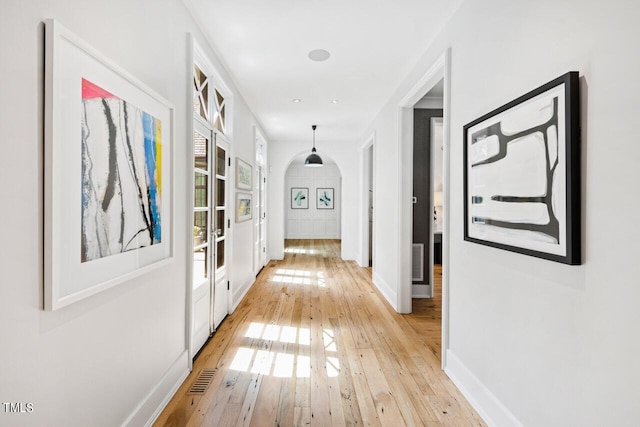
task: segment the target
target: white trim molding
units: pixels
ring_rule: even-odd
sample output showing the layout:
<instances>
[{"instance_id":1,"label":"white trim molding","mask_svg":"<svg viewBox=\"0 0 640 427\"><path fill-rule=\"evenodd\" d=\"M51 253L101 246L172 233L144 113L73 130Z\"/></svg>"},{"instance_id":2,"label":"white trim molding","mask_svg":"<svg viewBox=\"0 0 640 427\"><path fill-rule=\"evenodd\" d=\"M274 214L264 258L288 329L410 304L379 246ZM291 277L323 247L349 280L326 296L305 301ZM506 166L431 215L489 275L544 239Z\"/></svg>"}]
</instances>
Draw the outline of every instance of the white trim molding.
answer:
<instances>
[{"instance_id":1,"label":"white trim molding","mask_svg":"<svg viewBox=\"0 0 640 427\"><path fill-rule=\"evenodd\" d=\"M397 295L395 289L387 283L376 273L373 271L372 278L373 283L376 287L382 294L389 304L391 304L394 310L399 311L394 301L397 301Z\"/></svg>"},{"instance_id":2,"label":"white trim molding","mask_svg":"<svg viewBox=\"0 0 640 427\"><path fill-rule=\"evenodd\" d=\"M156 385L146 396L123 423L122 426L150 426L155 422L169 402L189 375L190 371L190 361L188 351L185 349L173 363Z\"/></svg>"},{"instance_id":3,"label":"white trim molding","mask_svg":"<svg viewBox=\"0 0 640 427\"><path fill-rule=\"evenodd\" d=\"M231 295L230 308L230 313L232 313L238 306L246 294L255 282L255 277L251 277L236 290L233 291Z\"/></svg>"},{"instance_id":4,"label":"white trim molding","mask_svg":"<svg viewBox=\"0 0 640 427\"><path fill-rule=\"evenodd\" d=\"M509 410L456 355L449 349L447 353L445 372L461 392L475 410L490 427L525 427Z\"/></svg>"}]
</instances>

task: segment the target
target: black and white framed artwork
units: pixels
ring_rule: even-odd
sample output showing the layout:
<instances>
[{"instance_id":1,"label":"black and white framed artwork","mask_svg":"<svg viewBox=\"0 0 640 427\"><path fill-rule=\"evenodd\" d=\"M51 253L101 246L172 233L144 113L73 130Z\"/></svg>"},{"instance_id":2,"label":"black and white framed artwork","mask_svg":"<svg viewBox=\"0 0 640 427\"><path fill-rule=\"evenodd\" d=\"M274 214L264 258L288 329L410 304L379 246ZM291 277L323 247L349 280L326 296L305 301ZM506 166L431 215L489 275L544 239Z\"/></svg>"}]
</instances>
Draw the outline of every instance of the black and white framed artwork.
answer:
<instances>
[{"instance_id":1,"label":"black and white framed artwork","mask_svg":"<svg viewBox=\"0 0 640 427\"><path fill-rule=\"evenodd\" d=\"M580 164L579 85L578 72L569 72L464 126L464 208L465 212L464 239L469 241L572 265L581 264Z\"/></svg>"}]
</instances>

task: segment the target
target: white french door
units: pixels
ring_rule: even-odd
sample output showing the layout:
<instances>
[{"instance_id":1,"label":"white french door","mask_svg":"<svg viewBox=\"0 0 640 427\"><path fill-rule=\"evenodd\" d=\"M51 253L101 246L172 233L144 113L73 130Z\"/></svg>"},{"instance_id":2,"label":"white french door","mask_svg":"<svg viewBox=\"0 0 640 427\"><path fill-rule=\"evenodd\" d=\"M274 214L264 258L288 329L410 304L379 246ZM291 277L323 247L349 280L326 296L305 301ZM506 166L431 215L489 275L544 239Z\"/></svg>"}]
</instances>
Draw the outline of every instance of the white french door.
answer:
<instances>
[{"instance_id":1,"label":"white french door","mask_svg":"<svg viewBox=\"0 0 640 427\"><path fill-rule=\"evenodd\" d=\"M211 241L211 231L214 230L211 208L214 199L213 195L212 164L212 147L214 147L212 130L195 119L194 124L194 201L193 234L192 301L192 321L191 354L195 355L204 344L211 333L210 317L212 294L212 280L213 276L212 257L215 245Z\"/></svg>"},{"instance_id":2,"label":"white french door","mask_svg":"<svg viewBox=\"0 0 640 427\"><path fill-rule=\"evenodd\" d=\"M231 99L227 96L230 92L198 45L193 41L193 126L194 184L192 273L191 308L191 333L190 350L192 356L196 355L224 318L229 313L229 295L228 262L231 252L228 247L230 240L229 201L231 197L229 183L229 141L226 136L228 126Z\"/></svg>"},{"instance_id":3,"label":"white french door","mask_svg":"<svg viewBox=\"0 0 640 427\"><path fill-rule=\"evenodd\" d=\"M266 225L265 220L266 216L265 207L265 193L266 179L264 175L264 171L262 166L258 166L255 174L254 175L254 193L256 196L254 223L254 271L256 275L266 264Z\"/></svg>"},{"instance_id":4,"label":"white french door","mask_svg":"<svg viewBox=\"0 0 640 427\"><path fill-rule=\"evenodd\" d=\"M264 173L264 169L262 166L258 168L259 174L259 228L258 232L259 236L259 244L260 252L259 256L260 264L260 269L264 267L267 263L266 244L266 177Z\"/></svg>"},{"instance_id":5,"label":"white french door","mask_svg":"<svg viewBox=\"0 0 640 427\"><path fill-rule=\"evenodd\" d=\"M215 159L215 183L214 192L215 196L213 206L215 228L212 233L212 239L215 243L215 247L212 262L214 273L211 318L211 328L213 332L229 312L229 298L228 259L229 254L228 245L228 232L230 228L229 207L230 194L229 187L229 143L223 135L215 131L216 150Z\"/></svg>"},{"instance_id":6,"label":"white french door","mask_svg":"<svg viewBox=\"0 0 640 427\"><path fill-rule=\"evenodd\" d=\"M229 223L228 212L228 166L229 160L228 149L229 145L222 135L196 120L194 124L194 194L192 296L192 330L191 349L192 355L196 354L228 313L227 235Z\"/></svg>"}]
</instances>

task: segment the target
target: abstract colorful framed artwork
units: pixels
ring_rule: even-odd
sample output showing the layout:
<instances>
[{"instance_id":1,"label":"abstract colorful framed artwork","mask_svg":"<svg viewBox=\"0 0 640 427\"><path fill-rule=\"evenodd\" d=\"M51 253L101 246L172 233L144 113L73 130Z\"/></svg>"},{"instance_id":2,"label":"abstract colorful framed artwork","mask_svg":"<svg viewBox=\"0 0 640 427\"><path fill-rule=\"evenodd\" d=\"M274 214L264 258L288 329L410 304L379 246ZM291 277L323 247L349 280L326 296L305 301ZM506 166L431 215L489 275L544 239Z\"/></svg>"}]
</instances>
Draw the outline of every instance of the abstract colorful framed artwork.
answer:
<instances>
[{"instance_id":1,"label":"abstract colorful framed artwork","mask_svg":"<svg viewBox=\"0 0 640 427\"><path fill-rule=\"evenodd\" d=\"M101 55L57 22L50 20L46 22L45 127L45 309L54 310L145 273L170 261L172 257L172 195L173 185L172 164L174 108L170 103Z\"/></svg>"},{"instance_id":2,"label":"abstract colorful framed artwork","mask_svg":"<svg viewBox=\"0 0 640 427\"><path fill-rule=\"evenodd\" d=\"M464 239L469 241L571 265L581 264L580 168L579 83L577 72L569 72L464 126Z\"/></svg>"},{"instance_id":3,"label":"abstract colorful framed artwork","mask_svg":"<svg viewBox=\"0 0 640 427\"><path fill-rule=\"evenodd\" d=\"M236 222L243 222L252 219L252 195L249 193L245 193L238 192L236 195Z\"/></svg>"}]
</instances>

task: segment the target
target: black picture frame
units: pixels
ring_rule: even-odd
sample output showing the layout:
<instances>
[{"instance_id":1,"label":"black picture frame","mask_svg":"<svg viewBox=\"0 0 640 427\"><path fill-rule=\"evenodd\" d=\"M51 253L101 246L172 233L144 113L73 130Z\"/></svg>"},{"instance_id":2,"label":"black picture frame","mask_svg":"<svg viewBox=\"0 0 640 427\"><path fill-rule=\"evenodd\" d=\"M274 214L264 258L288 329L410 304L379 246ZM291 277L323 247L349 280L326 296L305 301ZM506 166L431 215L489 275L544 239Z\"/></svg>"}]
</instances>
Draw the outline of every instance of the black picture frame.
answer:
<instances>
[{"instance_id":1,"label":"black picture frame","mask_svg":"<svg viewBox=\"0 0 640 427\"><path fill-rule=\"evenodd\" d=\"M309 187L291 187L291 209L309 209Z\"/></svg>"},{"instance_id":2,"label":"black picture frame","mask_svg":"<svg viewBox=\"0 0 640 427\"><path fill-rule=\"evenodd\" d=\"M580 124L579 73L571 71L463 126L464 146L463 152L464 166L464 240L501 249L571 265L579 265L581 261L581 217Z\"/></svg>"}]
</instances>

